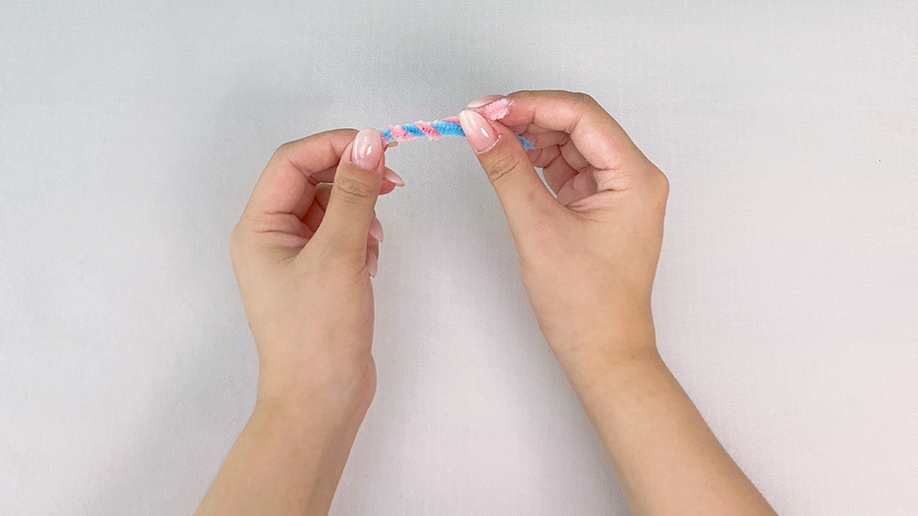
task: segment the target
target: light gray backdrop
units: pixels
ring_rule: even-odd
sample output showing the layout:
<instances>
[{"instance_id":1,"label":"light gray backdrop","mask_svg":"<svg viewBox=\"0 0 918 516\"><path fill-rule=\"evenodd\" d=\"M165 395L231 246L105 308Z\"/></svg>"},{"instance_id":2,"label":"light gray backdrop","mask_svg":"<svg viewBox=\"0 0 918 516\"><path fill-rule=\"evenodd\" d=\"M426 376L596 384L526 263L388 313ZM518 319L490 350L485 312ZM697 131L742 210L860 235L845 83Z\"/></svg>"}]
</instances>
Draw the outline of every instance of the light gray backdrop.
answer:
<instances>
[{"instance_id":1,"label":"light gray backdrop","mask_svg":"<svg viewBox=\"0 0 918 516\"><path fill-rule=\"evenodd\" d=\"M268 2L5 2L0 9L0 513L23 515L188 515L197 504L253 406L257 361L227 254L227 238L263 165L279 143L329 128L375 126L453 115L480 94L547 88L581 90L596 96L672 181L665 242L654 293L661 352L731 454L783 515L918 514L918 209L918 3L902 2L533 2ZM626 504L586 418L539 333L519 282L514 250L497 200L464 140L407 143L388 153L388 161L409 184L378 203L386 234L376 286L378 393L358 437L334 502L332 514L627 514Z\"/></svg>"}]
</instances>

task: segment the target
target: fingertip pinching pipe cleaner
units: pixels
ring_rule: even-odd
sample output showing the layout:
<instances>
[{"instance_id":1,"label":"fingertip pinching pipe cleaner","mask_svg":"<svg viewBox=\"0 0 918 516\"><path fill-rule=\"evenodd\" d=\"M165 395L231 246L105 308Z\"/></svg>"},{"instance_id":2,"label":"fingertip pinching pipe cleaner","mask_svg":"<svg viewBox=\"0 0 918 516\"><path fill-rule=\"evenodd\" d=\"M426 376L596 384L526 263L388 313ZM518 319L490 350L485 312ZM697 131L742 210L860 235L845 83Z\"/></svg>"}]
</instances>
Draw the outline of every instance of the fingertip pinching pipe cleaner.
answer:
<instances>
[{"instance_id":1,"label":"fingertip pinching pipe cleaner","mask_svg":"<svg viewBox=\"0 0 918 516\"><path fill-rule=\"evenodd\" d=\"M436 139L446 136L466 137L460 124L458 115L446 118L429 122L419 121L412 124L394 125L380 131L382 135L382 142L384 146L392 142L404 142L425 136L430 140ZM507 98L502 98L475 110L482 116L492 121L500 120L509 112L509 108L512 101ZM525 149L529 150L535 147L525 137L518 136Z\"/></svg>"}]
</instances>

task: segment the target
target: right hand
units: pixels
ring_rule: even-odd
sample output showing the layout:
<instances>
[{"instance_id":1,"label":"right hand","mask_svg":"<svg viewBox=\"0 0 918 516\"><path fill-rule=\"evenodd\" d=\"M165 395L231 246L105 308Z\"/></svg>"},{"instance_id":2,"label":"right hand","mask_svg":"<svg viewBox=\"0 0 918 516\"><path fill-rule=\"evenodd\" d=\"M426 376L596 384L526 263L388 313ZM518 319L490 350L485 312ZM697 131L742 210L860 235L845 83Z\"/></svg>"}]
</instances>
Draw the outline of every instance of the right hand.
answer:
<instances>
[{"instance_id":1,"label":"right hand","mask_svg":"<svg viewBox=\"0 0 918 516\"><path fill-rule=\"evenodd\" d=\"M651 290L661 247L668 182L663 173L643 155L619 125L594 99L584 94L561 91L521 91L508 95L512 101L508 114L498 122L490 122L474 111L500 96L484 96L460 114L462 126L503 207L517 249L522 278L530 302L547 342L572 381L594 378L593 373L603 374L611 364L639 356L657 356L651 310ZM514 132L533 142L535 148L526 152ZM540 167L554 197L545 187L533 167Z\"/></svg>"}]
</instances>

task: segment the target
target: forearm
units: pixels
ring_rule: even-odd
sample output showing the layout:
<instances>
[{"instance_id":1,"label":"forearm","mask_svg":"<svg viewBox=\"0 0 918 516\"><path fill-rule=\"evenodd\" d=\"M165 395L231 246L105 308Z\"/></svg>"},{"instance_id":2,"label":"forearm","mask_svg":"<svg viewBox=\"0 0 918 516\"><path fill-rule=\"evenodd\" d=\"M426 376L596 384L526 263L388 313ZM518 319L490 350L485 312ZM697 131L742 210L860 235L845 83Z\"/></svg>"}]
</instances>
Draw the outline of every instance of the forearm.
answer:
<instances>
[{"instance_id":1,"label":"forearm","mask_svg":"<svg viewBox=\"0 0 918 516\"><path fill-rule=\"evenodd\" d=\"M258 401L251 417L230 451L215 480L195 514L196 516L223 515L278 515L323 515L327 513L358 428L366 409L362 406L349 418L338 420L336 413L324 411L319 407L296 408L283 403Z\"/></svg>"},{"instance_id":2,"label":"forearm","mask_svg":"<svg viewBox=\"0 0 918 516\"><path fill-rule=\"evenodd\" d=\"M767 502L727 453L713 434L692 402L663 362L655 348L650 346L608 361L578 381L574 386L598 435L616 471L630 506L635 514L652 516L678 514L731 515L756 515L775 514Z\"/></svg>"}]
</instances>

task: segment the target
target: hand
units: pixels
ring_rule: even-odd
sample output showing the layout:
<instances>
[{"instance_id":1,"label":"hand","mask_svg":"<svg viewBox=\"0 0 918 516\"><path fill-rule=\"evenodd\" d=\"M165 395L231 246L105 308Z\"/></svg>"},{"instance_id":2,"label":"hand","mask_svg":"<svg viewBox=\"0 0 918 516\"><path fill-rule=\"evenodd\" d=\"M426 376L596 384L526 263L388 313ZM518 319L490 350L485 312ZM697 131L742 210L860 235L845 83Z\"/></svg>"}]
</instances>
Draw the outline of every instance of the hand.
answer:
<instances>
[{"instance_id":1,"label":"hand","mask_svg":"<svg viewBox=\"0 0 918 516\"><path fill-rule=\"evenodd\" d=\"M668 180L638 149L612 117L588 95L559 91L523 91L510 94L510 112L498 122L489 122L473 110L463 111L459 116L470 143L494 187L505 212L517 248L523 283L539 324L551 348L573 381L601 358L605 363L633 353L656 352L651 311L651 291L662 240L664 211L668 192ZM521 134L534 144L534 150L525 151L513 133ZM474 110L500 97L489 95L470 104ZM533 167L542 167L545 181L556 194L556 199L544 186Z\"/></svg>"},{"instance_id":2,"label":"hand","mask_svg":"<svg viewBox=\"0 0 918 516\"><path fill-rule=\"evenodd\" d=\"M615 469L634 514L727 514L774 515L774 511L725 451L657 353L651 310L651 291L661 245L668 180L640 151L615 121L591 98L580 93L546 92L513 92L509 114L492 124L473 111L462 111L460 119L469 141L500 198L516 245L524 284L542 331L570 380ZM526 153L514 133L520 133L536 147ZM558 197L551 196L533 168L542 167L544 180ZM472 110L496 98L491 95L469 104Z\"/></svg>"},{"instance_id":3,"label":"hand","mask_svg":"<svg viewBox=\"0 0 918 516\"><path fill-rule=\"evenodd\" d=\"M382 229L373 212L377 196L404 182L385 166L381 136L375 129L330 131L282 145L270 159L231 238L230 249L242 297L261 361L256 408L233 446L195 515L326 515L358 428L375 393L375 368L370 351L373 328L373 302L370 276L375 275Z\"/></svg>"},{"instance_id":4,"label":"hand","mask_svg":"<svg viewBox=\"0 0 918 516\"><path fill-rule=\"evenodd\" d=\"M282 145L271 158L256 185L249 202L231 236L230 249L239 287L260 358L258 401L291 401L300 406L312 406L323 401L343 410L355 405L365 410L375 391L375 369L370 351L373 331L373 301L370 277L376 274L379 242L383 239L382 228L373 210L378 195L403 184L397 174L386 168L380 133L374 129L329 131Z\"/></svg>"}]
</instances>

